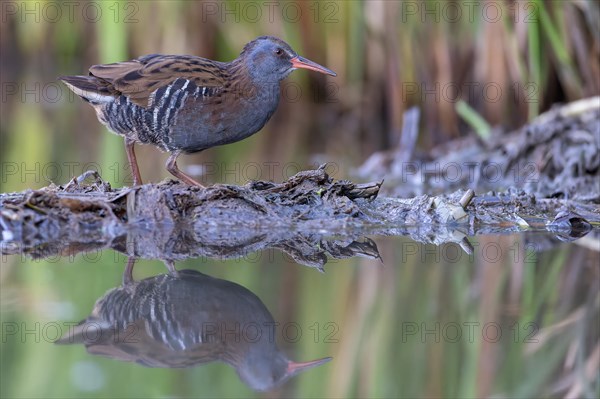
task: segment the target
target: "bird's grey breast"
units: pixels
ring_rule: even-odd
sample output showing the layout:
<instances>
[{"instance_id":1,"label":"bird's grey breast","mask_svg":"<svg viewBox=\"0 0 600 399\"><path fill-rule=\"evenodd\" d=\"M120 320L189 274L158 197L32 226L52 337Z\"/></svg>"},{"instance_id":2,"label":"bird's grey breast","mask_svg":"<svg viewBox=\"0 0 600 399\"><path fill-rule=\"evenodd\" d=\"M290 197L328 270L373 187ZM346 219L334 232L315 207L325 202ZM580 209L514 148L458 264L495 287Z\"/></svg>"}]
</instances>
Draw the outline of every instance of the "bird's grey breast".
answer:
<instances>
[{"instance_id":1,"label":"bird's grey breast","mask_svg":"<svg viewBox=\"0 0 600 399\"><path fill-rule=\"evenodd\" d=\"M197 86L192 82L185 87L189 94L184 99L183 105L175 111L173 125L167 135L166 144L173 149L180 149L186 152L195 152L218 145L227 144L241 140L259 131L269 119L274 112L279 102L279 85L266 87L256 87L246 84L235 84L225 87L205 87ZM179 103L175 100L175 106Z\"/></svg>"}]
</instances>

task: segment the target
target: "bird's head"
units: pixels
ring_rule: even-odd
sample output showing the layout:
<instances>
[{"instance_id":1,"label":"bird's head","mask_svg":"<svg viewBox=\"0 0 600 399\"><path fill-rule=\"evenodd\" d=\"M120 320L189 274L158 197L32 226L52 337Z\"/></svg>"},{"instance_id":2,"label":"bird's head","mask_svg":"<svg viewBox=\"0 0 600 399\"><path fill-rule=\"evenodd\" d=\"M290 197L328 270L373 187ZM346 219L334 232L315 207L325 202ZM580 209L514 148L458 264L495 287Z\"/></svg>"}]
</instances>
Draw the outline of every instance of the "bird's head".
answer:
<instances>
[{"instance_id":1,"label":"bird's head","mask_svg":"<svg viewBox=\"0 0 600 399\"><path fill-rule=\"evenodd\" d=\"M239 58L246 64L251 75L255 81L263 81L278 82L285 78L295 69L307 69L316 71L327 75L336 76L336 73L314 62L300 56L285 42L278 38L270 36L262 36L247 44L242 51Z\"/></svg>"},{"instance_id":2,"label":"bird's head","mask_svg":"<svg viewBox=\"0 0 600 399\"><path fill-rule=\"evenodd\" d=\"M324 358L312 361L299 363L289 360L280 352L272 353L273 356L263 356L254 359L250 357L236 368L241 380L254 390L259 391L268 391L277 387L284 383L288 379L304 371L321 365L331 360L331 357Z\"/></svg>"}]
</instances>

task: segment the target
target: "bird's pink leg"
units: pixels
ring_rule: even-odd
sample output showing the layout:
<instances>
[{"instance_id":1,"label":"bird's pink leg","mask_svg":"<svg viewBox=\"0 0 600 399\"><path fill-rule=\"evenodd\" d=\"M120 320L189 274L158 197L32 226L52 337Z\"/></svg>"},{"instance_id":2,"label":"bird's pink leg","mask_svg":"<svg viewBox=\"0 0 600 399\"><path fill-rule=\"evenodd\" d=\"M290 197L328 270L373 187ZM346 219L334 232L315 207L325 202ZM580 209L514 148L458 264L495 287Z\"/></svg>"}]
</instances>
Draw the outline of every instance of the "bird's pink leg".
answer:
<instances>
[{"instance_id":1,"label":"bird's pink leg","mask_svg":"<svg viewBox=\"0 0 600 399\"><path fill-rule=\"evenodd\" d=\"M202 188L206 188L202 184L198 182L180 170L179 169L176 162L178 156L180 155L181 151L174 151L169 157L166 163L166 169L173 175L182 181L190 185L195 186Z\"/></svg>"},{"instance_id":2,"label":"bird's pink leg","mask_svg":"<svg viewBox=\"0 0 600 399\"><path fill-rule=\"evenodd\" d=\"M122 278L122 285L125 286L130 284L133 283L133 274L132 276L134 266L137 259L133 257L129 257L127 261L127 265Z\"/></svg>"},{"instance_id":3,"label":"bird's pink leg","mask_svg":"<svg viewBox=\"0 0 600 399\"><path fill-rule=\"evenodd\" d=\"M128 162L132 172L134 181L133 182L133 186L138 186L142 184L142 181L135 154L134 147L135 142L131 139L125 138L125 145Z\"/></svg>"}]
</instances>

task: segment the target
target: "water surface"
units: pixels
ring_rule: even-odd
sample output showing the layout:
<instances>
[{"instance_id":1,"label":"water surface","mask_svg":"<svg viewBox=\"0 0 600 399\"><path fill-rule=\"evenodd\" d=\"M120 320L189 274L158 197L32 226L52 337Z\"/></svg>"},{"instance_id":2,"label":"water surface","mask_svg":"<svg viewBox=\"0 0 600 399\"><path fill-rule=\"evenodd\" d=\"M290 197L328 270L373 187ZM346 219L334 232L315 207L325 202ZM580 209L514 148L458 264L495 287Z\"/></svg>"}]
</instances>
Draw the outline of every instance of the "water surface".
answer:
<instances>
[{"instance_id":1,"label":"water surface","mask_svg":"<svg viewBox=\"0 0 600 399\"><path fill-rule=\"evenodd\" d=\"M168 314L190 315L182 320L165 319L161 324L125 322L120 342L112 335L100 350L94 335L99 331L90 329L87 343L73 339L60 345L53 342L75 331L75 325L90 316L95 304L111 289L122 287L127 257L113 248L79 252L73 247L43 259L33 259L28 255L3 255L1 276L2 352L2 397L58 396L63 397L247 397L251 396L338 397L381 397L590 396L598 396L598 359L600 355L598 309L600 302L597 238L589 236L567 243L547 233L529 233L467 237L471 253L466 252L463 237L439 246L419 243L408 238L371 235L367 237L320 236L300 243L223 256L197 257L174 262L175 268L228 282L219 290L205 280L185 288L152 288L179 310ZM278 353L297 362L332 357L330 361L296 375L266 393L256 392L246 376L244 382L232 366L220 361L208 362L210 355L184 351L193 341L194 318L210 319L203 307L208 300L222 300L221 313L242 323L228 331L230 354L224 357L235 363L235 354L256 343L257 330L243 327L263 325L270 315L274 324L260 329L260 334L272 333L274 340L260 359L251 361L246 368L273 367L269 360ZM171 278L161 260L139 259L133 269L133 280ZM253 306L267 310L255 313L234 295L250 296ZM128 300L126 295L113 300L113 310ZM241 304L234 316L222 309L235 308L236 301ZM207 332L222 338L224 333L217 328ZM114 347L133 337L126 349ZM161 336L169 342L157 350ZM195 305L185 302L187 296L196 298ZM186 339L177 328L186 325ZM115 319L106 331L114 332Z\"/></svg>"}]
</instances>

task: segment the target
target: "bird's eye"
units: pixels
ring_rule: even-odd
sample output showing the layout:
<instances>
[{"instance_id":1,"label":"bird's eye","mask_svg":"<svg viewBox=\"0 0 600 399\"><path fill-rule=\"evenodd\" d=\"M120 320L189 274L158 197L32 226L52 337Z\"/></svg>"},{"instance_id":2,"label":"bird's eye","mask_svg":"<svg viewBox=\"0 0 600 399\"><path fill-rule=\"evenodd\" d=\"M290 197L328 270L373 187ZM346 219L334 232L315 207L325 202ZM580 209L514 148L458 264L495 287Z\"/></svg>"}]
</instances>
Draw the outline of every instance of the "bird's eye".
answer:
<instances>
[{"instance_id":1,"label":"bird's eye","mask_svg":"<svg viewBox=\"0 0 600 399\"><path fill-rule=\"evenodd\" d=\"M283 50L281 48L277 48L275 51L275 54L279 56L283 54Z\"/></svg>"}]
</instances>

